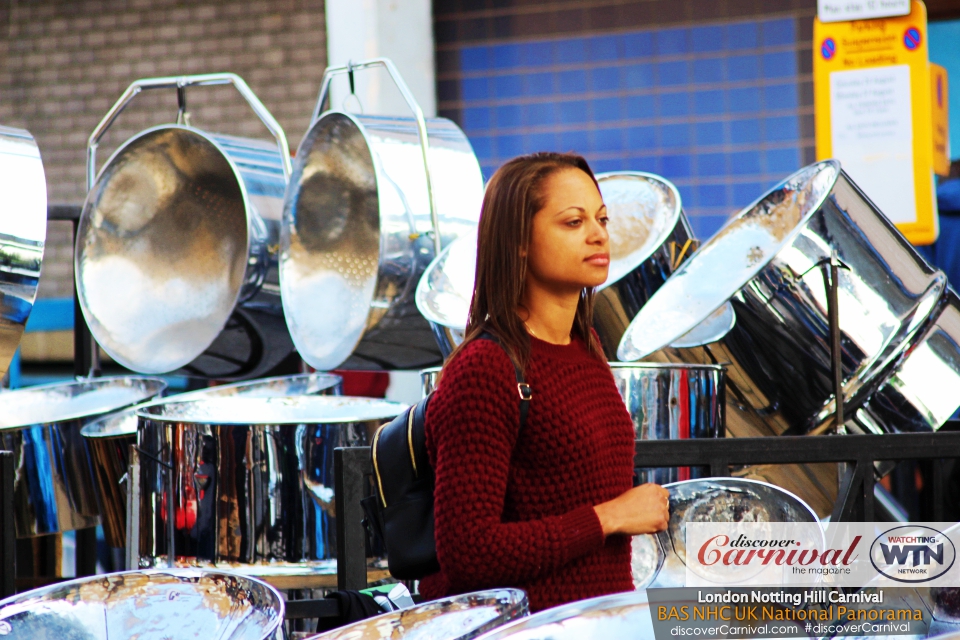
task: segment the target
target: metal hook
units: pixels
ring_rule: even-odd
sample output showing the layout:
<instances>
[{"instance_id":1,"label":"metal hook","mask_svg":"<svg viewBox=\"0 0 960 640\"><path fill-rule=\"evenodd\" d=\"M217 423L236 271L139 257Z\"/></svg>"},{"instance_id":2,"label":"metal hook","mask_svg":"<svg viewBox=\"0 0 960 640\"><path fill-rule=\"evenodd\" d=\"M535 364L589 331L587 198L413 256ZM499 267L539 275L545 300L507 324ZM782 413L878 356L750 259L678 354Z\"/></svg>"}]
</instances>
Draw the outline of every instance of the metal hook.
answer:
<instances>
[{"instance_id":1,"label":"metal hook","mask_svg":"<svg viewBox=\"0 0 960 640\"><path fill-rule=\"evenodd\" d=\"M347 71L350 90L351 94L355 95L355 84L354 65L350 59L347 64Z\"/></svg>"}]
</instances>

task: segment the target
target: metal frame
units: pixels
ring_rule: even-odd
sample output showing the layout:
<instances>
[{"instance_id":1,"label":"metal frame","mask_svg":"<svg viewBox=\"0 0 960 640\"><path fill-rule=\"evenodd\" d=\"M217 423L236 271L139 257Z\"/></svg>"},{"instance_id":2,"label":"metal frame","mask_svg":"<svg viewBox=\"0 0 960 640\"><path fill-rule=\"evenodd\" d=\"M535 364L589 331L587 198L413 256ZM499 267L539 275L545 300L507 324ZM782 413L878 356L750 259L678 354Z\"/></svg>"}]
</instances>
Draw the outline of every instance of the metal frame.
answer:
<instances>
[{"instance_id":1,"label":"metal frame","mask_svg":"<svg viewBox=\"0 0 960 640\"><path fill-rule=\"evenodd\" d=\"M831 517L832 521L873 521L874 462L890 460L932 460L934 465L934 520L943 520L943 489L940 467L945 459L960 458L960 431L943 431L936 433L869 435L838 435L636 441L634 463L636 467L706 466L713 476L730 476L729 465L819 463L848 463L842 479L839 494ZM363 513L360 501L365 495L366 477L372 473L369 447L350 447L335 449L338 580L338 589L362 589L366 587L366 557Z\"/></svg>"}]
</instances>

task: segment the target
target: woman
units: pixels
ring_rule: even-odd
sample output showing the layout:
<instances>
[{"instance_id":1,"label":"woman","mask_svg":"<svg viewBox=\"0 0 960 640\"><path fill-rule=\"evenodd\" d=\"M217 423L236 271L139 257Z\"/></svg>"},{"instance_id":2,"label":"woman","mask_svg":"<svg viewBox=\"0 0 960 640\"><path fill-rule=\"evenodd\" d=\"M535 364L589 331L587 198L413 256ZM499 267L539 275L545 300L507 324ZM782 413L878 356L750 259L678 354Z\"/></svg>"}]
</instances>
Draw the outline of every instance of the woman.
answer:
<instances>
[{"instance_id":1,"label":"woman","mask_svg":"<svg viewBox=\"0 0 960 640\"><path fill-rule=\"evenodd\" d=\"M486 588L513 586L527 590L533 610L633 588L630 569L630 535L664 530L668 517L668 494L659 485L632 487L634 430L591 325L594 288L606 281L609 264L607 212L593 174L583 158L569 154L541 153L512 159L496 172L485 191L480 219L475 287L465 340L449 357L426 418L427 448L436 473L435 516L437 553L441 571L420 581L420 592L429 599ZM522 432L519 421L519 399L512 357L534 392ZM501 343L476 338L485 331L495 335Z\"/></svg>"}]
</instances>

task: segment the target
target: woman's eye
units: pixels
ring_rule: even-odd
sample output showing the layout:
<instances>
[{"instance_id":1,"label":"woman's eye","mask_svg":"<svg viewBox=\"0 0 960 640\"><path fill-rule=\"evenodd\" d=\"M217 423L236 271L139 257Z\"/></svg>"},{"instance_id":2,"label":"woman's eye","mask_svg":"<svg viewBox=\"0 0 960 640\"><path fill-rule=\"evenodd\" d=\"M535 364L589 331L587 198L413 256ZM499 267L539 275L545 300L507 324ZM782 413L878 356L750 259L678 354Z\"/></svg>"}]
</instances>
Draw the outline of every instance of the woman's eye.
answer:
<instances>
[{"instance_id":1,"label":"woman's eye","mask_svg":"<svg viewBox=\"0 0 960 640\"><path fill-rule=\"evenodd\" d=\"M573 227L580 226L583 222L579 219L571 219L573 220L569 220L566 224Z\"/></svg>"},{"instance_id":2,"label":"woman's eye","mask_svg":"<svg viewBox=\"0 0 960 640\"><path fill-rule=\"evenodd\" d=\"M604 216L599 219L599 221L603 226L607 226L609 222L609 217L605 216Z\"/></svg>"}]
</instances>

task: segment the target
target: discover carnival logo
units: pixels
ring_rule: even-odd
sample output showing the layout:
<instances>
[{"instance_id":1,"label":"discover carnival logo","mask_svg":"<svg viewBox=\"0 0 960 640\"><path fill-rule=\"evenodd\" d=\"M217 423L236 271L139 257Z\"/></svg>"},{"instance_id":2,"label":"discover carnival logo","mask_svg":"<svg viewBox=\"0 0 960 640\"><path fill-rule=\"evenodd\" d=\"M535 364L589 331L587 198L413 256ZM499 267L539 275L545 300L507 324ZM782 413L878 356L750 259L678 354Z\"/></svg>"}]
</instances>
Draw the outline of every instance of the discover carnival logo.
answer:
<instances>
[{"instance_id":1,"label":"discover carnival logo","mask_svg":"<svg viewBox=\"0 0 960 640\"><path fill-rule=\"evenodd\" d=\"M956 560L956 549L949 537L940 531L929 527L913 525L905 525L888 530L876 538L870 548L870 560L877 572L895 581L911 583L926 582L934 580L948 572Z\"/></svg>"}]
</instances>

